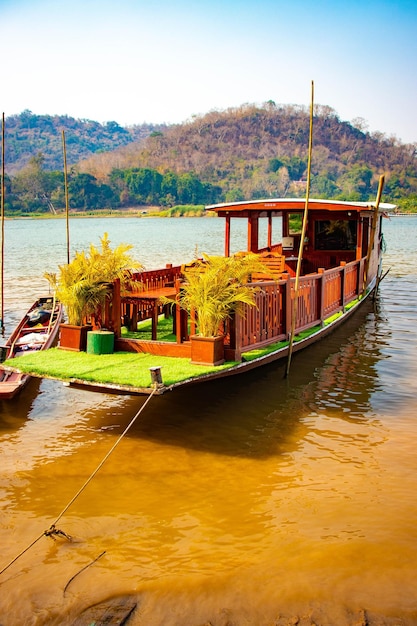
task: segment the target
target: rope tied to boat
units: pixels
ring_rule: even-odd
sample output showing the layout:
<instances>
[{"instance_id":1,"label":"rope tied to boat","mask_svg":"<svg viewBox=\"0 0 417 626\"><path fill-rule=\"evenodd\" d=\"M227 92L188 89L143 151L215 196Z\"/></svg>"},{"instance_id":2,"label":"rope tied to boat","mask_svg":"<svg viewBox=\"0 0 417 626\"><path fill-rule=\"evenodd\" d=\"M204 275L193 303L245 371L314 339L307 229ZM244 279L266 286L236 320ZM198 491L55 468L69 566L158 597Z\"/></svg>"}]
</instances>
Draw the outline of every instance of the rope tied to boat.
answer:
<instances>
[{"instance_id":1,"label":"rope tied to boat","mask_svg":"<svg viewBox=\"0 0 417 626\"><path fill-rule=\"evenodd\" d=\"M15 557L4 567L0 571L0 575L2 574L31 548L43 537L49 537L56 541L57 536L72 541L72 537L64 531L56 528L56 525L96 475L129 430L141 414L153 396L158 391L156 386L149 395L144 403L138 411L96 468L64 508L49 528L43 532Z\"/></svg>"}]
</instances>

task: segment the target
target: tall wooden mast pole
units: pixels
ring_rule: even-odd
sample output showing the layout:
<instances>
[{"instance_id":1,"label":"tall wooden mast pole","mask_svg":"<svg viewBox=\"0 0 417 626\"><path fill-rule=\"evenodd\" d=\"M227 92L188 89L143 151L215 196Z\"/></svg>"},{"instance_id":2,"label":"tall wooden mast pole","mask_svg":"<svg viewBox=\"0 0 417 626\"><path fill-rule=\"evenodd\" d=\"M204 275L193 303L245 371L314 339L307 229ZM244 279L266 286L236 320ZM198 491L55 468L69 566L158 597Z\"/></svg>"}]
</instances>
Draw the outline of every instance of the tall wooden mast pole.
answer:
<instances>
[{"instance_id":1,"label":"tall wooden mast pole","mask_svg":"<svg viewBox=\"0 0 417 626\"><path fill-rule=\"evenodd\" d=\"M67 265L70 261L70 252L69 229L69 207L68 194L67 171L66 146L65 137L65 132L66 131L62 130L63 157L64 159L64 183L65 195L66 217L66 226L67 248Z\"/></svg>"},{"instance_id":2,"label":"tall wooden mast pole","mask_svg":"<svg viewBox=\"0 0 417 626\"><path fill-rule=\"evenodd\" d=\"M1 181L1 254L1 304L1 328L2 334L4 337L4 265L4 223L5 201L5 115L3 111L2 118L2 158Z\"/></svg>"},{"instance_id":3,"label":"tall wooden mast pole","mask_svg":"<svg viewBox=\"0 0 417 626\"><path fill-rule=\"evenodd\" d=\"M369 272L370 259L374 243L377 224L379 211L379 206L382 194L385 179L384 175L381 175L379 181L377 195L372 218L370 238L369 238L367 254L365 261L364 273L363 280L363 286L362 295L364 295L366 291L368 274Z\"/></svg>"},{"instance_id":4,"label":"tall wooden mast pole","mask_svg":"<svg viewBox=\"0 0 417 626\"><path fill-rule=\"evenodd\" d=\"M309 194L310 190L311 168L313 125L314 95L314 81L311 81L311 88L310 120L309 131L309 143L308 154L307 177L306 194L301 236L297 261L294 293L292 305L291 328L289 342L289 348L288 357L285 375L287 377L289 374L292 355L298 304L299 286L299 281L304 244L306 234L308 213Z\"/></svg>"}]
</instances>

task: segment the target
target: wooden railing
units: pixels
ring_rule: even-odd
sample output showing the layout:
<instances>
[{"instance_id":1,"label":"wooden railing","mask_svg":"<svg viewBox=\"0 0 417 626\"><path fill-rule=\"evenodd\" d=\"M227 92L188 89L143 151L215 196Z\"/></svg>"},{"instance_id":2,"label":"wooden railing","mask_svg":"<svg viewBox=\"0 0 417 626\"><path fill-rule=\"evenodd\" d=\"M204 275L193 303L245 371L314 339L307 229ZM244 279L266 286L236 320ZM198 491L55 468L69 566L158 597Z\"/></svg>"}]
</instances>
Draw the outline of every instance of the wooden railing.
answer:
<instances>
[{"instance_id":1,"label":"wooden railing","mask_svg":"<svg viewBox=\"0 0 417 626\"><path fill-rule=\"evenodd\" d=\"M344 277L344 271L343 267L339 267L339 268L328 270L318 275L322 277L322 285L323 293L321 314L319 319L328 317L337 311L341 309L343 297L342 284L342 280Z\"/></svg>"},{"instance_id":2,"label":"wooden railing","mask_svg":"<svg viewBox=\"0 0 417 626\"><path fill-rule=\"evenodd\" d=\"M176 279L181 275L181 266L177 266L167 265L166 267L161 269L132 273L132 290L135 291L135 283L138 283L137 290L148 289L156 289L161 288L169 284L174 284Z\"/></svg>"},{"instance_id":3,"label":"wooden railing","mask_svg":"<svg viewBox=\"0 0 417 626\"><path fill-rule=\"evenodd\" d=\"M230 347L240 353L247 349L253 349L278 340L285 338L286 321L284 315L285 307L283 303L286 297L286 287L289 282L285 281L258 283L254 286L255 294L255 306L245 306L243 314L234 316L234 324L231 325L229 333L230 337Z\"/></svg>"},{"instance_id":4,"label":"wooden railing","mask_svg":"<svg viewBox=\"0 0 417 626\"><path fill-rule=\"evenodd\" d=\"M244 352L288 339L291 331L291 321L294 308L295 286L295 279L284 273L284 279L276 281L258 281L250 284L254 290L256 307L245 306L242 314L235 315L227 322L225 346L228 360L239 360ZM327 270L321 269L316 273L300 277L296 310L295 335L307 329L324 324L325 320L339 311L343 311L345 306L360 295L363 287L364 259L347 263L343 263L338 267ZM120 321L136 329L137 321L151 316L150 305L144 304L142 309L134 299L129 297L129 292L120 293L120 287L115 283L112 296L106 304L105 317L109 327L115 331L116 337L120 337ZM180 274L180 267L169 268L140 273L137 277L138 289L157 289L175 281ZM181 344L188 339L188 333L180 331L178 342ZM188 328L188 323L186 318L181 321L180 327Z\"/></svg>"},{"instance_id":5,"label":"wooden railing","mask_svg":"<svg viewBox=\"0 0 417 626\"><path fill-rule=\"evenodd\" d=\"M323 280L322 275L313 275L301 277L299 281L299 286L297 310L295 328L300 332L317 324L317 321L320 317L321 300ZM295 279L291 279L291 299L292 303L295 295Z\"/></svg>"},{"instance_id":6,"label":"wooden railing","mask_svg":"<svg viewBox=\"0 0 417 626\"><path fill-rule=\"evenodd\" d=\"M295 295L295 279L289 277L276 283L254 283L256 307L245 306L243 314L235 316L230 325L229 333L230 349L237 360L243 352L288 339L291 328L291 319L293 308L293 299ZM295 328L296 334L314 326L323 325L325 319L342 310L346 304L360 295L363 274L364 260L351 262L329 270L322 270L317 274L300 277Z\"/></svg>"}]
</instances>

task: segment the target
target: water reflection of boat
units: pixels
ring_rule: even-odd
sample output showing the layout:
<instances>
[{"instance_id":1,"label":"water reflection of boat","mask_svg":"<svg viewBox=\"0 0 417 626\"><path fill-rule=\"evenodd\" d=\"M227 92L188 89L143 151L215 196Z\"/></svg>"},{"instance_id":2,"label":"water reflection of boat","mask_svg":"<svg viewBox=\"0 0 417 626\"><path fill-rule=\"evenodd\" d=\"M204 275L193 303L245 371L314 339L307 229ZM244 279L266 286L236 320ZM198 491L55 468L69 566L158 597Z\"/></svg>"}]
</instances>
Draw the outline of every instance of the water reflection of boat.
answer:
<instances>
[{"instance_id":1,"label":"water reflection of boat","mask_svg":"<svg viewBox=\"0 0 417 626\"><path fill-rule=\"evenodd\" d=\"M130 435L189 448L206 449L221 455L260 457L265 458L271 452L268 448L297 428L304 415L320 406L324 413L330 412L347 419L358 416L363 419L373 411L371 401L377 385L378 374L376 366L381 357L379 346L381 339L376 337L373 300L368 299L362 308L324 342L320 342L295 355L290 382L285 377L285 363L274 362L236 377L214 380L209 386L202 382L189 387L179 388L175 394L163 394L149 404L139 423L133 427ZM212 429L218 434L215 438L209 436ZM240 448L237 441L244 442Z\"/></svg>"},{"instance_id":2,"label":"water reflection of boat","mask_svg":"<svg viewBox=\"0 0 417 626\"><path fill-rule=\"evenodd\" d=\"M32 305L2 347L2 360L18 357L31 352L45 350L51 347L57 339L59 325L62 321L63 311L61 304L51 296L38 298ZM14 371L10 371L6 368L0 366L0 399L10 399L16 396L29 381L30 375Z\"/></svg>"}]
</instances>

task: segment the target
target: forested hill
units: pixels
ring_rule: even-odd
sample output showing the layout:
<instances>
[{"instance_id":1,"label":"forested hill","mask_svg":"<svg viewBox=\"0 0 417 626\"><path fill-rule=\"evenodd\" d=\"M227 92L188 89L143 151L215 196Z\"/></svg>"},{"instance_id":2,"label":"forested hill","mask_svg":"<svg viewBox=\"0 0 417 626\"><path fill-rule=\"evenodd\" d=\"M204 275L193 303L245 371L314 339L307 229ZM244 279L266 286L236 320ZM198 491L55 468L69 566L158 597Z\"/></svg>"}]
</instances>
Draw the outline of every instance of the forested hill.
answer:
<instances>
[{"instance_id":1,"label":"forested hill","mask_svg":"<svg viewBox=\"0 0 417 626\"><path fill-rule=\"evenodd\" d=\"M72 165L96 153L114 150L131 142L135 142L139 145L141 141L152 133L165 129L165 125L145 124L128 127L121 127L116 121L110 121L103 124L85 119L77 119L64 115L35 115L28 109L19 114L6 117L5 122L5 142L6 148L5 169L8 174L13 175L26 166L32 157L42 153L45 168L49 170L63 170L63 152L62 131L65 131L65 139L68 165Z\"/></svg>"},{"instance_id":2,"label":"forested hill","mask_svg":"<svg viewBox=\"0 0 417 626\"><path fill-rule=\"evenodd\" d=\"M162 174L192 172L201 180L221 188L221 199L235 200L286 195L302 195L305 191L305 186L309 132L309 107L268 103L261 106L245 105L224 111L213 111L180 125L168 127L163 131L153 133L142 143L132 143L111 153L97 155L79 164L80 170L91 174L103 182L112 171L145 168L156 170ZM395 137L388 137L381 133L367 133L364 120L359 119L352 123L342 121L331 107L316 105L313 126L312 191L316 197L342 197L353 200L368 200L376 193L379 176L384 173L386 178L385 198L397 199L417 193L417 145L403 144Z\"/></svg>"},{"instance_id":3,"label":"forested hill","mask_svg":"<svg viewBox=\"0 0 417 626\"><path fill-rule=\"evenodd\" d=\"M279 196L305 196L309 134L309 111L307 107L292 105L277 105L271 101L260 105L247 104L224 111L213 111L178 125L146 125L124 128L113 122L101 124L87 120L75 120L66 116L36 116L28 111L6 119L6 211L9 215L39 211L61 211L65 206L61 131L65 129L69 183L70 208L77 210L128 208L143 205L164 206L191 205ZM397 138L367 131L363 120L341 121L334 109L316 104L314 112L312 165L310 196L315 197L367 201L375 199L380 175L385 174L384 201L399 204L401 209L417 211L417 144L401 144Z\"/></svg>"}]
</instances>

